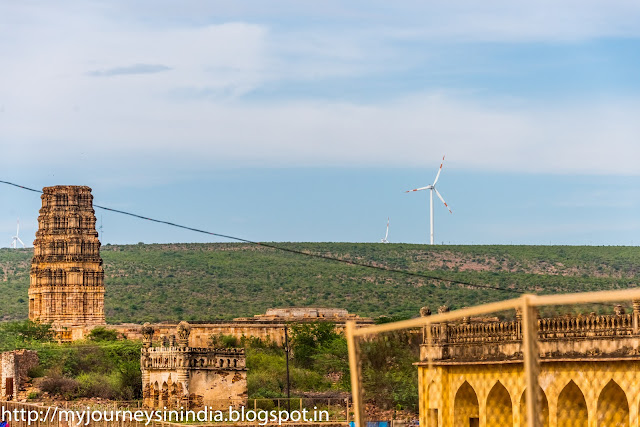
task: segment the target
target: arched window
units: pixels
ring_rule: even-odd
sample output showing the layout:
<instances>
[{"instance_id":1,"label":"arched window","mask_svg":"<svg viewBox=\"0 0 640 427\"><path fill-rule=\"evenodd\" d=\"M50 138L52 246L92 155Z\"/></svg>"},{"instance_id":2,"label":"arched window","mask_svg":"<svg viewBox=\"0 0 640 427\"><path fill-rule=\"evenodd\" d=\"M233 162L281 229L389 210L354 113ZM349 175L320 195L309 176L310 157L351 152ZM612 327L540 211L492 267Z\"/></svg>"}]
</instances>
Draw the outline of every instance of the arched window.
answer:
<instances>
[{"instance_id":1,"label":"arched window","mask_svg":"<svg viewBox=\"0 0 640 427\"><path fill-rule=\"evenodd\" d=\"M597 426L629 426L629 406L627 397L623 390L615 381L611 380L604 388L600 394L597 405Z\"/></svg>"},{"instance_id":2,"label":"arched window","mask_svg":"<svg viewBox=\"0 0 640 427\"><path fill-rule=\"evenodd\" d=\"M479 405L476 393L469 383L465 381L457 391L454 402L454 426L464 426L477 425L479 418Z\"/></svg>"},{"instance_id":3,"label":"arched window","mask_svg":"<svg viewBox=\"0 0 640 427\"><path fill-rule=\"evenodd\" d=\"M542 389L538 386L538 393L536 397L538 398L538 410L541 414L543 427L548 427L549 423L549 409L547 397ZM522 394L520 402L520 422L522 426L528 425L527 422L526 397L527 389Z\"/></svg>"},{"instance_id":4,"label":"arched window","mask_svg":"<svg viewBox=\"0 0 640 427\"><path fill-rule=\"evenodd\" d=\"M506 388L498 381L491 390L487 398L486 413L486 424L489 426L513 426L513 415L511 398Z\"/></svg>"},{"instance_id":5,"label":"arched window","mask_svg":"<svg viewBox=\"0 0 640 427\"><path fill-rule=\"evenodd\" d=\"M557 427L587 427L588 423L588 412L585 398L579 387L571 380L563 389L559 396L557 406Z\"/></svg>"}]
</instances>

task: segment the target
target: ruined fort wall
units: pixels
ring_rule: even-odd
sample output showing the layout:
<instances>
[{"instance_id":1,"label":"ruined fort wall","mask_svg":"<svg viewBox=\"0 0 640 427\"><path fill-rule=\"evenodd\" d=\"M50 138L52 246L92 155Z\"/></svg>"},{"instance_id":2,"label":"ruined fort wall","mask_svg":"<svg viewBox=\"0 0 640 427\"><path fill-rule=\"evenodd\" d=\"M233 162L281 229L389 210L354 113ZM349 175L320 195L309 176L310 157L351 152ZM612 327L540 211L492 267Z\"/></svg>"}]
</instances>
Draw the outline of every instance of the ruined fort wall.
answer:
<instances>
[{"instance_id":1,"label":"ruined fort wall","mask_svg":"<svg viewBox=\"0 0 640 427\"><path fill-rule=\"evenodd\" d=\"M210 338L214 335L230 335L240 339L244 337L251 337L273 342L280 346L284 345L284 327L291 324L280 322L250 322L244 321L234 322L230 322L191 324L191 333L189 337L189 347L206 347L210 345ZM142 325L136 324L105 325L105 327L118 331L129 340L142 340ZM154 342L159 342L162 336L169 336L175 332L177 324L162 323L149 325L154 328ZM73 340L80 340L85 338L95 325L71 327L69 333ZM343 322L335 324L336 332L342 333L345 327ZM369 320L365 319L360 325L369 324ZM297 323L295 320L290 323Z\"/></svg>"},{"instance_id":2,"label":"ruined fort wall","mask_svg":"<svg viewBox=\"0 0 640 427\"><path fill-rule=\"evenodd\" d=\"M247 371L235 371L193 370L190 375L190 392L202 397L204 404L211 407L220 407L224 408L229 406L229 401L235 401L247 398Z\"/></svg>"},{"instance_id":3,"label":"ruined fort wall","mask_svg":"<svg viewBox=\"0 0 640 427\"><path fill-rule=\"evenodd\" d=\"M16 400L23 389L29 378L28 374L29 370L37 366L39 362L37 352L29 350L14 350L16 351L5 352L1 354L0 361L0 379L1 383L0 392L0 399L7 400L11 399Z\"/></svg>"}]
</instances>

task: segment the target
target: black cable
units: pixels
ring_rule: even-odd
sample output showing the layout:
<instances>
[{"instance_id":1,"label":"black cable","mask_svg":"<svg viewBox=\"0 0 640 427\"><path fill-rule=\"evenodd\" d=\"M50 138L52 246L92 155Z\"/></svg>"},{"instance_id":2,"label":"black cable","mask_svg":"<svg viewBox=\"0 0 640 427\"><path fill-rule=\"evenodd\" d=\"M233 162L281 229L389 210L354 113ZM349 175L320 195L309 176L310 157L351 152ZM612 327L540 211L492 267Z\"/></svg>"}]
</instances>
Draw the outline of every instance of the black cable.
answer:
<instances>
[{"instance_id":1,"label":"black cable","mask_svg":"<svg viewBox=\"0 0 640 427\"><path fill-rule=\"evenodd\" d=\"M0 183L2 183L13 186L30 191L38 193L42 193L42 191L23 186L13 183L1 180L0 179Z\"/></svg>"},{"instance_id":2,"label":"black cable","mask_svg":"<svg viewBox=\"0 0 640 427\"><path fill-rule=\"evenodd\" d=\"M133 213L93 204L97 208L126 215L145 220L175 227L213 236L219 237L282 251L316 258L331 261L362 267L410 276L433 280L476 288L524 294L524 291L496 286L478 284L435 276L418 273L387 267L377 266L334 257L287 248L267 243L258 242L223 234L211 232L162 220L147 217ZM42 191L23 186L9 182L0 180L0 183L3 183L33 192L42 193Z\"/></svg>"}]
</instances>

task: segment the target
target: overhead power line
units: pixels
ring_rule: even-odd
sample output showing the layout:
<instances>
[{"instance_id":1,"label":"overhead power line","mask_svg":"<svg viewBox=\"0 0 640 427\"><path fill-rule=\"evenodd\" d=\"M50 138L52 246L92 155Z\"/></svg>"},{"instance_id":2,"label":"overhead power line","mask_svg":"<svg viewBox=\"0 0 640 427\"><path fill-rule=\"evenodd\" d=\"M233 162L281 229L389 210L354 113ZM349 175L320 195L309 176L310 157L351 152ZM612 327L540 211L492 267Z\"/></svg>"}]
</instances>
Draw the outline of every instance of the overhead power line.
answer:
<instances>
[{"instance_id":1,"label":"overhead power line","mask_svg":"<svg viewBox=\"0 0 640 427\"><path fill-rule=\"evenodd\" d=\"M414 277L480 289L484 289L521 294L526 293L520 290L492 285L480 284L474 283L415 272L384 266L375 265L314 253L284 247L269 243L259 242L224 234L212 232L163 220L147 217L142 215L95 204L93 204L93 207L125 215L152 222L163 224L199 233L223 238L240 242L304 256L366 268ZM42 193L42 191L6 181L0 180L0 183L5 184L36 193Z\"/></svg>"}]
</instances>

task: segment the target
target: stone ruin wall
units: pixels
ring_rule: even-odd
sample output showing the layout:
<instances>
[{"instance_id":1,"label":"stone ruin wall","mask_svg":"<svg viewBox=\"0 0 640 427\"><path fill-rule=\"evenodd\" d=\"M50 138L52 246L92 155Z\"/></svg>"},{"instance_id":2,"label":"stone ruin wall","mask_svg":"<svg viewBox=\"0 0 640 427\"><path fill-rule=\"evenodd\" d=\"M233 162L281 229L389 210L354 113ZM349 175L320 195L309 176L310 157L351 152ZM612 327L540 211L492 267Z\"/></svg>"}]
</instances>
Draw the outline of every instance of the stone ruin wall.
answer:
<instances>
[{"instance_id":1,"label":"stone ruin wall","mask_svg":"<svg viewBox=\"0 0 640 427\"><path fill-rule=\"evenodd\" d=\"M191 333L189 337L189 347L202 348L209 346L211 336L223 334L224 335L231 335L239 339L243 337L252 337L259 338L265 341L269 340L279 345L284 345L284 324L266 325L250 325L232 323L210 324L191 324ZM142 326L137 324L122 324L118 325L107 325L108 328L116 330L128 339L137 340L143 339L142 332ZM149 325L154 329L154 343L159 343L163 336L169 336L175 332L176 324L166 324L162 323ZM90 328L86 328L76 334L84 336L90 332Z\"/></svg>"},{"instance_id":2,"label":"stone ruin wall","mask_svg":"<svg viewBox=\"0 0 640 427\"><path fill-rule=\"evenodd\" d=\"M220 335L230 335L240 339L244 337L258 338L264 341L270 341L280 346L284 345L284 327L291 323L326 322L334 322L337 333L343 332L346 320L354 320L359 327L374 324L372 319L358 316L350 313L343 309L327 309L304 308L300 309L269 309L266 315L259 315L249 318L238 318L233 321L209 323L190 323L189 347L209 347L211 336ZM114 329L128 339L137 340L143 340L142 325L136 324L105 325L108 329ZM177 323L158 323L149 325L154 328L154 341L159 342L162 336L168 336L174 333ZM74 327L70 331L72 340L84 339L90 332L94 325ZM278 316L274 312L287 314ZM331 312L331 316L325 314Z\"/></svg>"},{"instance_id":3,"label":"stone ruin wall","mask_svg":"<svg viewBox=\"0 0 640 427\"><path fill-rule=\"evenodd\" d=\"M25 384L29 382L29 377L28 373L30 369L35 368L39 362L38 356L36 351L26 350L14 350L16 351L5 352L1 354L1 366L0 379L1 383L0 392L0 399L5 400L18 400L24 392Z\"/></svg>"},{"instance_id":4,"label":"stone ruin wall","mask_svg":"<svg viewBox=\"0 0 640 427\"><path fill-rule=\"evenodd\" d=\"M247 398L247 374L245 353L243 348L221 349L209 347L197 348L189 346L190 325L182 321L174 330L175 334L163 337L161 345L153 347L154 329L148 323L144 325L141 332L143 336L143 347L141 351L141 364L144 406L152 408L193 408L205 406L218 409L227 408L231 405L239 405L245 403Z\"/></svg>"}]
</instances>

